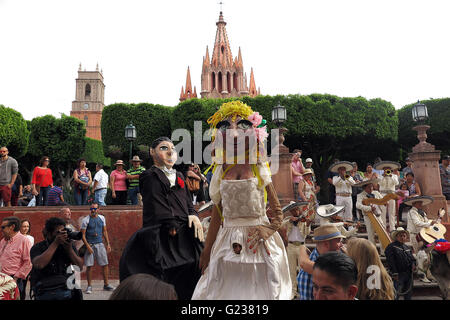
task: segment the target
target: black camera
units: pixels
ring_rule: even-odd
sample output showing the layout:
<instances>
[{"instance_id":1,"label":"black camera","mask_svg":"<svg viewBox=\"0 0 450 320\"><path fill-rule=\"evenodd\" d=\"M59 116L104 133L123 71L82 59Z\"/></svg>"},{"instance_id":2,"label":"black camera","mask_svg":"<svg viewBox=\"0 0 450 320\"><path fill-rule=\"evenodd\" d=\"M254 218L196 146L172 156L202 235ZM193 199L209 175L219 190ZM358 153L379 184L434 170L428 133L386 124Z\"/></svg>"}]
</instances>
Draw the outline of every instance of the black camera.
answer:
<instances>
[{"instance_id":1,"label":"black camera","mask_svg":"<svg viewBox=\"0 0 450 320\"><path fill-rule=\"evenodd\" d=\"M65 227L67 228L62 229L61 232L61 233L66 232L69 240L81 240L82 238L82 234L81 232L77 232L70 230L72 229Z\"/></svg>"}]
</instances>

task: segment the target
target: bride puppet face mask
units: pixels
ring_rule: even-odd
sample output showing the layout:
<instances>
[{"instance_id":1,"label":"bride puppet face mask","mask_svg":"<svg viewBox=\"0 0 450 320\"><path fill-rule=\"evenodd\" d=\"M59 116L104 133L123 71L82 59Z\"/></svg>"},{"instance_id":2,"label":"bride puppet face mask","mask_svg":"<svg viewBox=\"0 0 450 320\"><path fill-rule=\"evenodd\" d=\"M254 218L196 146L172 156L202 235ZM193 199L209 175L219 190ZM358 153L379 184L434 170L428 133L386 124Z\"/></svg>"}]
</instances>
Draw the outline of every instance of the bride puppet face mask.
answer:
<instances>
[{"instance_id":1,"label":"bride puppet face mask","mask_svg":"<svg viewBox=\"0 0 450 320\"><path fill-rule=\"evenodd\" d=\"M214 152L215 160L220 164L223 160L227 163L241 163L240 160L249 160L250 163L256 163L260 156L260 152L263 151L263 144L268 135L266 130L265 121L259 113L253 111L248 105L238 100L224 103L216 113L207 120L211 127L211 134L213 137Z\"/></svg>"},{"instance_id":2,"label":"bride puppet face mask","mask_svg":"<svg viewBox=\"0 0 450 320\"><path fill-rule=\"evenodd\" d=\"M155 140L152 144L150 150L150 154L152 157L155 165L159 167L165 167L171 169L177 160L177 153L175 147L170 139L166 137L162 137Z\"/></svg>"}]
</instances>

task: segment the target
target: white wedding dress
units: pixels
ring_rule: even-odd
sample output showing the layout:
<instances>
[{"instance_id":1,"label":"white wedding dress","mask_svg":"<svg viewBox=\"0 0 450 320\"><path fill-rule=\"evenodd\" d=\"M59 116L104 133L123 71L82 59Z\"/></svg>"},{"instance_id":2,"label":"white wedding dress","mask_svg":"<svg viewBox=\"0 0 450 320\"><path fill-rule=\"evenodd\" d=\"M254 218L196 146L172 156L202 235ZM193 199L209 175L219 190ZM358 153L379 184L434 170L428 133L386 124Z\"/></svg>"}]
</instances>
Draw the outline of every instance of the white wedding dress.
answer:
<instances>
[{"instance_id":1,"label":"white wedding dress","mask_svg":"<svg viewBox=\"0 0 450 320\"><path fill-rule=\"evenodd\" d=\"M270 224L266 214L266 207L264 201L264 187L271 181L270 172L265 166L259 165L259 172L263 186L258 186L259 181L256 177L243 180L222 180L222 166L217 167L210 185L210 195L213 202L218 203L222 200L223 212L223 225L219 230L215 241L212 247L209 265L200 279L193 294L192 300L249 300L253 299L270 300L289 300L291 296L291 283L286 250L280 235L276 232L266 241L266 245L270 252L269 256L261 243L255 253L249 249L247 243L247 237L251 227ZM236 254L233 249L233 243L239 243L242 247L240 254Z\"/></svg>"}]
</instances>

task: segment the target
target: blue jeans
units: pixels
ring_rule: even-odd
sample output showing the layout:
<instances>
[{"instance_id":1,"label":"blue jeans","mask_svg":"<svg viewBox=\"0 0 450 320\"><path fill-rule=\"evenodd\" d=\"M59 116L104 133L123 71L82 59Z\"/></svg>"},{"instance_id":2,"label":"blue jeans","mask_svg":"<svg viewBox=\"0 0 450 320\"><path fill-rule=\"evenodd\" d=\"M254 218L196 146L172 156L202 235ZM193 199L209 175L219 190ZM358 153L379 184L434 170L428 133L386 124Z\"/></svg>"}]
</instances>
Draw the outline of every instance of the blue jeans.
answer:
<instances>
[{"instance_id":1,"label":"blue jeans","mask_svg":"<svg viewBox=\"0 0 450 320\"><path fill-rule=\"evenodd\" d=\"M66 289L55 289L57 290L53 290L45 292L39 295L36 295L35 299L38 300L70 300L72 297L72 290Z\"/></svg>"},{"instance_id":2,"label":"blue jeans","mask_svg":"<svg viewBox=\"0 0 450 320\"><path fill-rule=\"evenodd\" d=\"M88 189L82 190L80 189L76 190L75 188L74 193L75 205L87 205L88 191Z\"/></svg>"},{"instance_id":3,"label":"blue jeans","mask_svg":"<svg viewBox=\"0 0 450 320\"><path fill-rule=\"evenodd\" d=\"M50 186L46 187L40 187L40 191L38 195L36 197L36 206L47 206L48 200L48 194L50 190Z\"/></svg>"},{"instance_id":4,"label":"blue jeans","mask_svg":"<svg viewBox=\"0 0 450 320\"><path fill-rule=\"evenodd\" d=\"M107 193L107 189L105 188L106 189L97 190L95 191L94 196L94 203L96 203L102 206L106 206L106 204L104 201Z\"/></svg>"},{"instance_id":5,"label":"blue jeans","mask_svg":"<svg viewBox=\"0 0 450 320\"><path fill-rule=\"evenodd\" d=\"M140 192L139 187L134 187L136 188L128 189L128 196L130 200L132 205L137 205L138 203L138 199L137 194Z\"/></svg>"}]
</instances>

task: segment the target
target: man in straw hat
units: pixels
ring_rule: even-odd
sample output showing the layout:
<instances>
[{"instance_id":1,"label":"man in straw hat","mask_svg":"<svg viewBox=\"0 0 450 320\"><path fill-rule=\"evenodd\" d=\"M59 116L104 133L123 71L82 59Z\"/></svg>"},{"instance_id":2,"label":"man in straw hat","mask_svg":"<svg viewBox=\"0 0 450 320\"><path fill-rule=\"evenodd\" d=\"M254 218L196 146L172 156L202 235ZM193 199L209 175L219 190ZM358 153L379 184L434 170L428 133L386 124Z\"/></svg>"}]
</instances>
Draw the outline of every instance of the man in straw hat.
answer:
<instances>
[{"instance_id":1,"label":"man in straw hat","mask_svg":"<svg viewBox=\"0 0 450 320\"><path fill-rule=\"evenodd\" d=\"M132 163L132 169L131 167L128 171L127 169L128 189L128 197L130 200L132 205L138 205L138 195L140 194L139 185L139 176L146 170L145 167L141 166L141 164L142 160L137 155L133 157L131 161Z\"/></svg>"},{"instance_id":2,"label":"man in straw hat","mask_svg":"<svg viewBox=\"0 0 450 320\"><path fill-rule=\"evenodd\" d=\"M368 240L376 246L375 238L374 229L366 212L373 212L376 216L380 216L382 212L380 206L372 204L370 205L363 205L362 201L365 199L372 198L378 199L382 198L381 194L377 191L373 191L374 184L376 184L379 179L373 179L369 180L365 180L355 185L355 186L363 188L363 191L357 195L356 208L362 211L363 215L364 221L368 235ZM383 227L385 227L385 221L382 221ZM383 249L381 246L381 254Z\"/></svg>"},{"instance_id":3,"label":"man in straw hat","mask_svg":"<svg viewBox=\"0 0 450 320\"><path fill-rule=\"evenodd\" d=\"M391 193L395 193L396 187L399 183L398 175L394 174L394 170L398 170L401 166L399 163L391 161L382 161L377 163L376 163L374 168L378 170L383 170L383 173L379 181L379 189L382 196L383 197ZM395 228L397 219L396 214L396 204L395 200L389 200L386 206L381 206L382 214L381 218L384 224L386 223L386 219L387 211L389 214L389 226L386 230L394 230Z\"/></svg>"},{"instance_id":4,"label":"man in straw hat","mask_svg":"<svg viewBox=\"0 0 450 320\"><path fill-rule=\"evenodd\" d=\"M291 214L291 216L284 219L282 227L282 233L284 242L287 243L287 252L289 265L289 269L292 285L292 294L291 299L298 299L298 291L297 277L299 266L298 261L299 263L300 252L299 247L305 243L305 239L310 233L312 220L306 218L304 214L308 206L308 202L297 202L291 201L286 207L282 208L283 213L287 215Z\"/></svg>"},{"instance_id":5,"label":"man in straw hat","mask_svg":"<svg viewBox=\"0 0 450 320\"><path fill-rule=\"evenodd\" d=\"M341 216L344 220L351 221L353 217L352 212L353 205L352 200L352 187L355 183L351 175L347 173L353 169L352 163L347 161L341 161L335 163L330 167L329 171L338 173L338 176L333 177L332 182L336 189L336 205L345 207L345 211Z\"/></svg>"},{"instance_id":6,"label":"man in straw hat","mask_svg":"<svg viewBox=\"0 0 450 320\"><path fill-rule=\"evenodd\" d=\"M329 224L318 227L314 231L313 240L316 244L316 247L308 257L307 249L304 245L300 246L300 265L301 269L297 277L300 297L300 300L313 300L313 286L312 277L314 265L317 258L322 254L333 251L339 251L342 247L342 239L345 238L334 225Z\"/></svg>"},{"instance_id":7,"label":"man in straw hat","mask_svg":"<svg viewBox=\"0 0 450 320\"><path fill-rule=\"evenodd\" d=\"M387 246L385 250L387 263L388 265L389 271L393 280L396 291L396 300L398 300L400 295L403 295L405 300L411 300L412 295L413 275L413 271L416 266L416 261L413 255L411 246L405 245L409 237L409 232L403 228L399 227L391 233L391 237L394 241Z\"/></svg>"},{"instance_id":8,"label":"man in straw hat","mask_svg":"<svg viewBox=\"0 0 450 320\"><path fill-rule=\"evenodd\" d=\"M430 204L435 200L430 196L418 196L407 200L403 202L406 204L412 206L408 213L407 224L407 229L410 234L410 241L416 255L418 269L418 273L421 278L422 282L430 282L427 275L427 271L424 267L427 256L423 250L424 246L424 242L418 242L417 236L420 232L422 228L427 228L435 224L437 221L433 220L429 220L426 213L423 209L423 206ZM431 278L431 274L429 277Z\"/></svg>"},{"instance_id":9,"label":"man in straw hat","mask_svg":"<svg viewBox=\"0 0 450 320\"><path fill-rule=\"evenodd\" d=\"M322 205L317 208L317 213L320 219L320 225L332 224L332 225L336 226L341 233L343 235L347 238L351 237L356 235L359 225L359 221L356 225L356 227L350 226L348 231L344 225L346 224L338 214L342 212L346 208L343 206L335 206L332 204L328 204L326 205Z\"/></svg>"}]
</instances>

